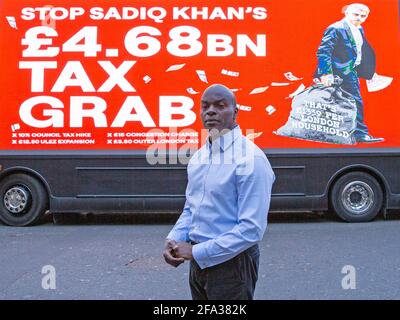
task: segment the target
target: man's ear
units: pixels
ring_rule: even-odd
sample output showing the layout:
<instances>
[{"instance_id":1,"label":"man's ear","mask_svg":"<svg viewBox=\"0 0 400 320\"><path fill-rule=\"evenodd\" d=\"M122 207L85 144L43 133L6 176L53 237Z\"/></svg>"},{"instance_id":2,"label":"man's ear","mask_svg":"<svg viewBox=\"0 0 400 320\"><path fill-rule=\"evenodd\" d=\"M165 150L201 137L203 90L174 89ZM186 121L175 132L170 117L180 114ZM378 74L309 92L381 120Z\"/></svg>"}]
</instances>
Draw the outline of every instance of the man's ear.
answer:
<instances>
[{"instance_id":1,"label":"man's ear","mask_svg":"<svg viewBox=\"0 0 400 320\"><path fill-rule=\"evenodd\" d=\"M239 110L238 107L235 106L235 110L233 115L233 119L236 120L238 113Z\"/></svg>"}]
</instances>

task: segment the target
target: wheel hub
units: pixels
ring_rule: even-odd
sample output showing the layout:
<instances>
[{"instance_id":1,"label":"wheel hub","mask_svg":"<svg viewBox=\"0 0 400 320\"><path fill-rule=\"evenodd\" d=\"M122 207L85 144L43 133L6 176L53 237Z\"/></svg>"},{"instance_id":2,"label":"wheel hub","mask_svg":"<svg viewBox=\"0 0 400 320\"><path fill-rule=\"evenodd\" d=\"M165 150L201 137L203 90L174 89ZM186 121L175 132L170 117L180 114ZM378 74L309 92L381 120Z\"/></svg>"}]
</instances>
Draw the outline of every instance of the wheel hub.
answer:
<instances>
[{"instance_id":1,"label":"wheel hub","mask_svg":"<svg viewBox=\"0 0 400 320\"><path fill-rule=\"evenodd\" d=\"M356 214L361 214L370 209L374 202L374 193L371 187L367 183L360 181L353 181L344 187L342 194L342 202L346 209Z\"/></svg>"},{"instance_id":2,"label":"wheel hub","mask_svg":"<svg viewBox=\"0 0 400 320\"><path fill-rule=\"evenodd\" d=\"M29 191L27 190L22 186L15 186L7 190L7 191L4 196L4 204L8 211L12 213L17 213L17 214L22 212L27 208L30 198Z\"/></svg>"}]
</instances>

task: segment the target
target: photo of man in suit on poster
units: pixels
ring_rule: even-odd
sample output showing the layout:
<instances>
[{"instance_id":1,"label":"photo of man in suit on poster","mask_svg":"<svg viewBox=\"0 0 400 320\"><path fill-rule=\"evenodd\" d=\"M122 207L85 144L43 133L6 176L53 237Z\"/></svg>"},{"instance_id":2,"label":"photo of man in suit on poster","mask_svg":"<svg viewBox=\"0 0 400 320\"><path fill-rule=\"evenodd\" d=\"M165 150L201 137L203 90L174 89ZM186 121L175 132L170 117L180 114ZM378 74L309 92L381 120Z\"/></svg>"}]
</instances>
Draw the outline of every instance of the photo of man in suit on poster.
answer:
<instances>
[{"instance_id":1,"label":"photo of man in suit on poster","mask_svg":"<svg viewBox=\"0 0 400 320\"><path fill-rule=\"evenodd\" d=\"M322 84L328 87L333 85L336 76L342 79L340 87L354 98L357 107L356 126L353 135L356 142L372 143L385 141L383 138L374 137L369 134L368 128L364 121L364 105L360 90L360 82L359 78L363 78L369 80L373 78L375 74L376 64L376 59L374 50L367 40L364 30L361 25L366 21L370 13L370 9L366 5L358 3L353 3L344 8L344 18L330 25L325 31L317 52L318 66L313 78L318 78Z\"/></svg>"}]
</instances>

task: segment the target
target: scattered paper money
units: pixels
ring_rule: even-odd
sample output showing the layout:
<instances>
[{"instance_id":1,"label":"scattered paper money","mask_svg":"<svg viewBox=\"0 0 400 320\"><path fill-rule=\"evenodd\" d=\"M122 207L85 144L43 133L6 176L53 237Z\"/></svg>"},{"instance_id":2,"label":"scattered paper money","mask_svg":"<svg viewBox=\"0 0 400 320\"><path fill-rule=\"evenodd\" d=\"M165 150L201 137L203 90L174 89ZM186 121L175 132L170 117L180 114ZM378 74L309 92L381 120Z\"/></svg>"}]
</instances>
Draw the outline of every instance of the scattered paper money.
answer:
<instances>
[{"instance_id":1,"label":"scattered paper money","mask_svg":"<svg viewBox=\"0 0 400 320\"><path fill-rule=\"evenodd\" d=\"M222 69L221 72L222 74L234 77L239 77L240 73L238 72L228 70L224 69Z\"/></svg>"},{"instance_id":2,"label":"scattered paper money","mask_svg":"<svg viewBox=\"0 0 400 320\"><path fill-rule=\"evenodd\" d=\"M295 97L297 95L306 89L305 85L303 84L301 84L295 91L288 95L290 96L286 97L286 99Z\"/></svg>"},{"instance_id":3,"label":"scattered paper money","mask_svg":"<svg viewBox=\"0 0 400 320\"><path fill-rule=\"evenodd\" d=\"M182 69L186 64L178 64L176 65L171 65L166 71L166 72L175 71Z\"/></svg>"},{"instance_id":4,"label":"scattered paper money","mask_svg":"<svg viewBox=\"0 0 400 320\"><path fill-rule=\"evenodd\" d=\"M276 110L276 108L274 106L270 105L266 107L266 111L268 114L269 115L273 114Z\"/></svg>"},{"instance_id":5,"label":"scattered paper money","mask_svg":"<svg viewBox=\"0 0 400 320\"><path fill-rule=\"evenodd\" d=\"M263 132L260 132L256 133L251 133L246 135L247 138L251 140L255 140L253 139L257 138L263 134Z\"/></svg>"},{"instance_id":6,"label":"scattered paper money","mask_svg":"<svg viewBox=\"0 0 400 320\"><path fill-rule=\"evenodd\" d=\"M272 81L271 86L287 86L291 84L289 83L285 83L273 82Z\"/></svg>"},{"instance_id":7,"label":"scattered paper money","mask_svg":"<svg viewBox=\"0 0 400 320\"><path fill-rule=\"evenodd\" d=\"M20 129L20 125L17 123L18 124L11 125L11 128L13 132L14 132Z\"/></svg>"},{"instance_id":8,"label":"scattered paper money","mask_svg":"<svg viewBox=\"0 0 400 320\"><path fill-rule=\"evenodd\" d=\"M6 18L10 26L15 29L18 29L17 26L15 17L11 16L6 16Z\"/></svg>"},{"instance_id":9,"label":"scattered paper money","mask_svg":"<svg viewBox=\"0 0 400 320\"><path fill-rule=\"evenodd\" d=\"M237 103L237 107L240 109L238 110L251 111L252 108L250 106L246 106L238 104Z\"/></svg>"},{"instance_id":10,"label":"scattered paper money","mask_svg":"<svg viewBox=\"0 0 400 320\"><path fill-rule=\"evenodd\" d=\"M265 86L267 87L261 87L253 89L249 94L258 94L266 91L269 87L270 86Z\"/></svg>"},{"instance_id":11,"label":"scattered paper money","mask_svg":"<svg viewBox=\"0 0 400 320\"><path fill-rule=\"evenodd\" d=\"M187 88L187 92L190 94L197 94L200 93L196 91L192 88Z\"/></svg>"},{"instance_id":12,"label":"scattered paper money","mask_svg":"<svg viewBox=\"0 0 400 320\"><path fill-rule=\"evenodd\" d=\"M143 77L143 81L147 84L148 83L152 80L151 77L150 77L147 75Z\"/></svg>"},{"instance_id":13,"label":"scattered paper money","mask_svg":"<svg viewBox=\"0 0 400 320\"><path fill-rule=\"evenodd\" d=\"M368 92L373 92L385 89L387 87L392 83L393 79L392 77L382 76L375 73L372 79L366 81L367 85L367 88Z\"/></svg>"},{"instance_id":14,"label":"scattered paper money","mask_svg":"<svg viewBox=\"0 0 400 320\"><path fill-rule=\"evenodd\" d=\"M302 79L304 78L299 78L295 76L294 76L292 72L288 72L284 73L284 75L288 80L293 81L297 81Z\"/></svg>"},{"instance_id":15,"label":"scattered paper money","mask_svg":"<svg viewBox=\"0 0 400 320\"><path fill-rule=\"evenodd\" d=\"M200 80L206 83L208 83L205 71L201 70L196 70L196 74L197 72L199 79L200 77Z\"/></svg>"}]
</instances>

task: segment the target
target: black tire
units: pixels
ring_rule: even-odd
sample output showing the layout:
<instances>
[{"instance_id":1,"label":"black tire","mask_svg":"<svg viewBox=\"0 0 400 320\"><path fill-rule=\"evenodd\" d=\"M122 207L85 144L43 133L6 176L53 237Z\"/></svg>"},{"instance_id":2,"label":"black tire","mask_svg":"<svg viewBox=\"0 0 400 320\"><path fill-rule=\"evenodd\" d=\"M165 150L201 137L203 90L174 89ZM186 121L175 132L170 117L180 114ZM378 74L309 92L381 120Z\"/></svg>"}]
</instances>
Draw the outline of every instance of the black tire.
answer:
<instances>
[{"instance_id":1,"label":"black tire","mask_svg":"<svg viewBox=\"0 0 400 320\"><path fill-rule=\"evenodd\" d=\"M36 179L31 176L24 174L14 174L4 178L0 183L0 220L4 223L11 226L26 226L35 224L43 217L48 207L48 195L43 185Z\"/></svg>"},{"instance_id":2,"label":"black tire","mask_svg":"<svg viewBox=\"0 0 400 320\"><path fill-rule=\"evenodd\" d=\"M343 220L349 222L365 222L370 221L376 217L382 207L383 201L383 194L381 186L373 176L363 172L352 172L340 177L335 183L330 194L330 204L335 213Z\"/></svg>"}]
</instances>

